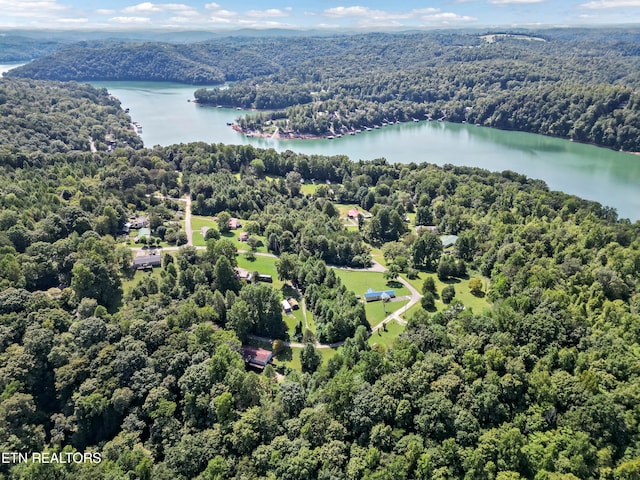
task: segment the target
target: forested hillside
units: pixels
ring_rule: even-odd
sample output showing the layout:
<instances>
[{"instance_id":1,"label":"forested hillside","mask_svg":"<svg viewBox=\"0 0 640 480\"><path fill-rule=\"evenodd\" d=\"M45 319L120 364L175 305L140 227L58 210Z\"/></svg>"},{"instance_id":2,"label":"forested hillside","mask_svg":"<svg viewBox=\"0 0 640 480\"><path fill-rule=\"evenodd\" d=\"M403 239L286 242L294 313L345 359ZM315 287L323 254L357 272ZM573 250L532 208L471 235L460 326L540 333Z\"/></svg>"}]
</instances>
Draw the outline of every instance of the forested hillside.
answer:
<instances>
[{"instance_id":1,"label":"forested hillside","mask_svg":"<svg viewBox=\"0 0 640 480\"><path fill-rule=\"evenodd\" d=\"M4 165L22 166L27 159L41 157L45 153L66 153L72 151L91 151L91 141L95 149L105 150L126 145L136 148L142 147L141 139L131 130L130 119L122 110L119 101L111 97L106 90L98 90L87 85L50 82L46 83L19 79L0 79L0 157Z\"/></svg>"},{"instance_id":2,"label":"forested hillside","mask_svg":"<svg viewBox=\"0 0 640 480\"><path fill-rule=\"evenodd\" d=\"M640 59L637 47L639 32L633 29L588 30L568 29L505 35L485 35L463 32L347 35L324 37L300 37L224 38L193 44L98 42L86 42L61 50L10 72L12 76L62 80L140 80L175 81L202 85L236 81L229 89L198 89L194 95L201 104L270 110L266 113L239 118L238 127L246 133L290 137L346 135L403 121L446 120L551 135L628 151L640 151L640 109L636 94L639 84Z\"/></svg>"},{"instance_id":3,"label":"forested hillside","mask_svg":"<svg viewBox=\"0 0 640 480\"><path fill-rule=\"evenodd\" d=\"M474 168L363 161L200 143L148 149L121 146L112 151L77 149L74 142L48 150L41 139L27 156L21 146L35 127L16 120L11 136L19 140L2 154L0 180L0 450L7 452L98 452L101 463L0 463L0 476L9 479L221 479L231 478L326 479L631 479L640 475L640 374L637 358L640 351L640 225L618 220L612 209L548 189L544 183L511 172L493 173ZM338 277L346 273L326 265L342 258L346 265L369 261L373 250L395 278L421 283L422 300L408 314L408 325L398 338L385 345L379 332L369 337L362 304ZM294 289L306 300L322 340L350 336L339 350L324 358L311 342L296 352L301 366L270 365L261 373L246 368L239 347L253 334L287 339L282 293ZM239 252L229 231L229 217L238 216L250 234L264 241L279 274L272 284L241 281L232 269L250 257ZM26 98L34 106L73 105L78 97L78 85L12 81L1 84L11 99ZM218 218L202 247L166 244L168 230L184 228L178 197L189 195L194 213ZM129 218L144 215L161 248L143 249L121 231ZM149 273L132 271L131 259L140 251L159 251L163 262ZM84 138L75 121L78 111L70 107L56 112L72 138ZM82 86L89 111L104 109L101 91ZM341 209L343 205L371 213L347 228ZM462 302L472 278L481 310ZM454 248L444 248L432 230L459 236ZM414 225L432 227L416 233Z\"/></svg>"}]
</instances>

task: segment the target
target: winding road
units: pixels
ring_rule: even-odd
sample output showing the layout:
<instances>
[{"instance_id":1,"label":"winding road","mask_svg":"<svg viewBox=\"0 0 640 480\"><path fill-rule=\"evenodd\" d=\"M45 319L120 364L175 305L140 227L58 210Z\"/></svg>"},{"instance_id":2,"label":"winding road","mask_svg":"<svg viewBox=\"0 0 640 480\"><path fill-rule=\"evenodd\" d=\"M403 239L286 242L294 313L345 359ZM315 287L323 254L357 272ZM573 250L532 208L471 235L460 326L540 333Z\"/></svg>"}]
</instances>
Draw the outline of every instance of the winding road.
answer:
<instances>
[{"instance_id":1,"label":"winding road","mask_svg":"<svg viewBox=\"0 0 640 480\"><path fill-rule=\"evenodd\" d=\"M414 305L419 302L422 296L411 284L402 277L397 278L410 292L410 299L408 303L398 310L391 313L369 331L371 335L386 324L394 320L403 325L408 324L401 316ZM385 272L385 268L379 263L374 260L371 268L361 269L348 268L348 270L359 271ZM326 344L316 342L314 346L319 349L336 348L344 345L344 341ZM285 346L297 348L303 348L306 343L284 341ZM272 343L275 339L250 335L249 338L256 340Z\"/></svg>"},{"instance_id":2,"label":"winding road","mask_svg":"<svg viewBox=\"0 0 640 480\"><path fill-rule=\"evenodd\" d=\"M408 303L400 309L393 312L387 316L380 322L371 328L370 333L371 335L388 323L394 320L403 325L407 323L401 316L414 305L419 302L422 296L411 284L402 277L397 278L410 292L410 298ZM187 238L187 246L193 246L193 233L191 225L191 196L188 194L181 198L167 197L156 195L156 198L185 202L185 227ZM371 267L365 268L356 268L332 266L328 265L332 268L353 271L384 272L386 269L378 262L373 259ZM318 343L313 344L317 348L325 349L330 348L337 348L343 345L344 341L326 344ZM297 348L303 348L305 343L284 341L285 346ZM252 335L248 337L257 340L272 343L274 339ZM255 252L254 255L276 258L279 258L274 254L259 252ZM165 247L162 251L175 251L182 247ZM207 247L195 247L203 250ZM244 250L238 250L238 253L244 253ZM131 250L141 250L139 248Z\"/></svg>"}]
</instances>

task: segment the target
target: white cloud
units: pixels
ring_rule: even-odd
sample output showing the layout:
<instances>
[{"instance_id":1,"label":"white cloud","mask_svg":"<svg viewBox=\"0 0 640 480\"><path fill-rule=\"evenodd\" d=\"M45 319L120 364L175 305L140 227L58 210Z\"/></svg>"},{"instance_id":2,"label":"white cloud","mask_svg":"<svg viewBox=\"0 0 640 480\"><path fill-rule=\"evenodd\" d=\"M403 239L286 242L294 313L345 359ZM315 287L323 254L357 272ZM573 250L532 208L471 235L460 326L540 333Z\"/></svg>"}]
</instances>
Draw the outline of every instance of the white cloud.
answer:
<instances>
[{"instance_id":1,"label":"white cloud","mask_svg":"<svg viewBox=\"0 0 640 480\"><path fill-rule=\"evenodd\" d=\"M0 0L0 11L2 11L2 16L9 17L45 17L68 9L68 7L60 4L54 0L28 0L18 2L14 0Z\"/></svg>"},{"instance_id":2,"label":"white cloud","mask_svg":"<svg viewBox=\"0 0 640 480\"><path fill-rule=\"evenodd\" d=\"M233 18L238 16L237 12L230 11L228 10L222 9L215 12L215 16L225 18Z\"/></svg>"},{"instance_id":3,"label":"white cloud","mask_svg":"<svg viewBox=\"0 0 640 480\"><path fill-rule=\"evenodd\" d=\"M123 9L123 13L157 13L169 11L186 11L193 10L193 7L183 4L175 4L171 3L163 4L156 4L149 2L144 2L139 4L127 7Z\"/></svg>"},{"instance_id":4,"label":"white cloud","mask_svg":"<svg viewBox=\"0 0 640 480\"><path fill-rule=\"evenodd\" d=\"M375 23L378 25L385 22L389 22L394 26L398 24L393 20L399 20L408 19L416 16L416 11L401 13L390 12L372 9L362 6L352 6L348 7L340 6L324 10L324 16L331 18L345 18L352 17L354 18L361 17L363 22L368 24Z\"/></svg>"},{"instance_id":5,"label":"white cloud","mask_svg":"<svg viewBox=\"0 0 640 480\"><path fill-rule=\"evenodd\" d=\"M205 4L204 7L206 9L219 9L220 7L220 5L212 2L212 3Z\"/></svg>"},{"instance_id":6,"label":"white cloud","mask_svg":"<svg viewBox=\"0 0 640 480\"><path fill-rule=\"evenodd\" d=\"M193 22L193 17L191 16L177 16L167 19L166 21L168 26L175 24L182 24L180 25L187 24Z\"/></svg>"},{"instance_id":7,"label":"white cloud","mask_svg":"<svg viewBox=\"0 0 640 480\"><path fill-rule=\"evenodd\" d=\"M288 13L278 9L269 9L265 10L250 10L245 13L246 16L254 18L271 18L286 17L289 15Z\"/></svg>"},{"instance_id":8,"label":"white cloud","mask_svg":"<svg viewBox=\"0 0 640 480\"><path fill-rule=\"evenodd\" d=\"M444 12L431 15L426 15L421 17L422 20L428 23L436 23L447 24L463 22L469 22L476 21L477 18L470 16L459 15L454 13L448 12Z\"/></svg>"},{"instance_id":9,"label":"white cloud","mask_svg":"<svg viewBox=\"0 0 640 480\"><path fill-rule=\"evenodd\" d=\"M151 23L151 19L149 17L129 16L117 16L119 17L114 17L109 20L112 22L122 24L134 25L138 25L147 24Z\"/></svg>"},{"instance_id":10,"label":"white cloud","mask_svg":"<svg viewBox=\"0 0 640 480\"><path fill-rule=\"evenodd\" d=\"M490 3L496 5L511 5L516 4L514 5L523 4L529 4L542 3L546 1L547 0L490 0L489 4Z\"/></svg>"},{"instance_id":11,"label":"white cloud","mask_svg":"<svg viewBox=\"0 0 640 480\"><path fill-rule=\"evenodd\" d=\"M428 24L447 24L476 21L475 17L467 16L449 12L443 12L438 8L427 7L403 12L390 12L379 10L375 10L362 6L353 6L347 7L341 6L324 10L324 16L337 19L351 18L355 18L359 19L358 24L363 27L380 26L380 27L387 26L392 27L405 25L419 21L425 22Z\"/></svg>"},{"instance_id":12,"label":"white cloud","mask_svg":"<svg viewBox=\"0 0 640 480\"><path fill-rule=\"evenodd\" d=\"M97 11L96 9L96 14L101 15L112 15L116 13L116 10L108 9L98 9Z\"/></svg>"},{"instance_id":13,"label":"white cloud","mask_svg":"<svg viewBox=\"0 0 640 480\"><path fill-rule=\"evenodd\" d=\"M595 0L590 2L579 5L583 8L594 9L603 9L624 8L633 7L640 8L640 0Z\"/></svg>"},{"instance_id":14,"label":"white cloud","mask_svg":"<svg viewBox=\"0 0 640 480\"><path fill-rule=\"evenodd\" d=\"M428 14L433 14L441 11L437 8L423 8L421 9L416 9L412 10L412 13L419 15Z\"/></svg>"},{"instance_id":15,"label":"white cloud","mask_svg":"<svg viewBox=\"0 0 640 480\"><path fill-rule=\"evenodd\" d=\"M293 25L285 23L273 21L261 21L243 20L239 20L238 24L248 28L285 28L292 27Z\"/></svg>"},{"instance_id":16,"label":"white cloud","mask_svg":"<svg viewBox=\"0 0 640 480\"><path fill-rule=\"evenodd\" d=\"M56 22L60 23L69 24L85 24L89 22L89 18L59 18L61 19L56 19Z\"/></svg>"},{"instance_id":17,"label":"white cloud","mask_svg":"<svg viewBox=\"0 0 640 480\"><path fill-rule=\"evenodd\" d=\"M324 13L326 16L335 18L339 17L354 16L363 16L368 14L372 11L368 7L356 6L348 7L340 6L324 10Z\"/></svg>"}]
</instances>

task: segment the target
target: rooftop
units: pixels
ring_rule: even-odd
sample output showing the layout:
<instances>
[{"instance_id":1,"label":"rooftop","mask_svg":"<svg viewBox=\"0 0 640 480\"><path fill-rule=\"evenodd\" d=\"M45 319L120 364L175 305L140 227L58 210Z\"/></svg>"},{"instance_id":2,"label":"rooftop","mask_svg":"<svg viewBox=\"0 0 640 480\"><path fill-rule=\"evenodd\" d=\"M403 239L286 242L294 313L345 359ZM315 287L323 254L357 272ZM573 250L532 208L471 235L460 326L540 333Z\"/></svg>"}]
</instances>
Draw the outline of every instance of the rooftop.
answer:
<instances>
[{"instance_id":1,"label":"rooftop","mask_svg":"<svg viewBox=\"0 0 640 480\"><path fill-rule=\"evenodd\" d=\"M273 354L271 351L264 349L251 346L241 346L241 353L245 362L246 363L251 366L262 369L271 361Z\"/></svg>"}]
</instances>

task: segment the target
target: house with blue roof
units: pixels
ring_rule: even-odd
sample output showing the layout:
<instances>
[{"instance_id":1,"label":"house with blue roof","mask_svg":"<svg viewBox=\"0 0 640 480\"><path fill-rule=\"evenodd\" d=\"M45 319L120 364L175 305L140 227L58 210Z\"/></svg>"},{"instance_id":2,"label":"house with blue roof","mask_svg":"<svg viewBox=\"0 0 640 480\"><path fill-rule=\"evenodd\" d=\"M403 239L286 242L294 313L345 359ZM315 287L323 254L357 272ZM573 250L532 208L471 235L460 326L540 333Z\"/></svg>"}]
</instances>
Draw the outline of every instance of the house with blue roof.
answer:
<instances>
[{"instance_id":1,"label":"house with blue roof","mask_svg":"<svg viewBox=\"0 0 640 480\"><path fill-rule=\"evenodd\" d=\"M370 288L364 294L364 298L366 302L381 300L383 293L387 295L391 298L395 298L395 290L379 291L375 291Z\"/></svg>"}]
</instances>

